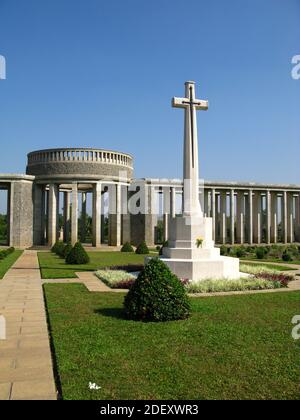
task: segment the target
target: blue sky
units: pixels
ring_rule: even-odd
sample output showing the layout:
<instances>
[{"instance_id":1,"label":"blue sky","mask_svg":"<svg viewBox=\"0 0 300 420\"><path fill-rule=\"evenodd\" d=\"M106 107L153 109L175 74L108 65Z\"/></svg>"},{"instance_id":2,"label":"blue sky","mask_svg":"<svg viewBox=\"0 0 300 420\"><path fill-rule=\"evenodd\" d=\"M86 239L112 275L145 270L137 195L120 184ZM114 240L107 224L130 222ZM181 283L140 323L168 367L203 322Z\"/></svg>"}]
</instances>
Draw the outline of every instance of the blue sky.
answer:
<instances>
[{"instance_id":1,"label":"blue sky","mask_svg":"<svg viewBox=\"0 0 300 420\"><path fill-rule=\"evenodd\" d=\"M300 82L291 78L292 56L300 53L300 0L213 0L209 1L195 0L49 0L0 0L0 54L5 56L7 61L7 80L0 80L0 172L24 172L27 151L51 147L82 146L117 149L135 155L135 177L182 177L183 114L181 110L171 108L171 96L183 96L185 80L195 80L197 84L197 96L210 102L209 112L198 112L200 174L204 179L218 180L299 183L300 129Z\"/></svg>"}]
</instances>

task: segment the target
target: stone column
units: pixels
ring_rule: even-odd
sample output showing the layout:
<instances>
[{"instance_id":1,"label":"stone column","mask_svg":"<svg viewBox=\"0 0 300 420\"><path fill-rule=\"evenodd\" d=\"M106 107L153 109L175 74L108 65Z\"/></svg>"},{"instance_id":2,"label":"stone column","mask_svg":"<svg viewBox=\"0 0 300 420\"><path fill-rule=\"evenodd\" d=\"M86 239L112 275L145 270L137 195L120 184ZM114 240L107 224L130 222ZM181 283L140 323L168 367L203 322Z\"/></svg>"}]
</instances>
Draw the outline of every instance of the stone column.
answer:
<instances>
[{"instance_id":1,"label":"stone column","mask_svg":"<svg viewBox=\"0 0 300 420\"><path fill-rule=\"evenodd\" d=\"M211 212L213 233L212 236L214 241L216 241L216 222L217 224L216 215L216 192L214 188L211 191Z\"/></svg>"},{"instance_id":2,"label":"stone column","mask_svg":"<svg viewBox=\"0 0 300 420\"><path fill-rule=\"evenodd\" d=\"M259 191L255 191L254 199L253 212L254 216L253 217L253 231L254 241L256 244L260 244L262 239L262 209L261 194Z\"/></svg>"},{"instance_id":3,"label":"stone column","mask_svg":"<svg viewBox=\"0 0 300 420\"><path fill-rule=\"evenodd\" d=\"M277 243L278 239L278 199L277 194L278 193L274 192L272 193L271 194L271 242L275 244Z\"/></svg>"},{"instance_id":4,"label":"stone column","mask_svg":"<svg viewBox=\"0 0 300 420\"><path fill-rule=\"evenodd\" d=\"M81 243L85 243L86 241L86 232L87 214L87 192L82 192L81 214L81 224L80 228Z\"/></svg>"},{"instance_id":5,"label":"stone column","mask_svg":"<svg viewBox=\"0 0 300 420\"><path fill-rule=\"evenodd\" d=\"M171 217L174 218L176 217L176 187L171 187Z\"/></svg>"},{"instance_id":6,"label":"stone column","mask_svg":"<svg viewBox=\"0 0 300 420\"><path fill-rule=\"evenodd\" d=\"M102 199L101 188L101 184L102 183L98 182L93 185L93 202L92 223L92 235L93 233L92 241L92 245L95 247L100 247L101 245L101 233L102 235L101 228L102 223L101 216L101 207Z\"/></svg>"},{"instance_id":7,"label":"stone column","mask_svg":"<svg viewBox=\"0 0 300 420\"><path fill-rule=\"evenodd\" d=\"M244 234L244 217L245 213L244 208L244 192L242 191L238 191L237 196L237 228L236 232L237 238L237 242L242 245L245 241Z\"/></svg>"},{"instance_id":8,"label":"stone column","mask_svg":"<svg viewBox=\"0 0 300 420\"><path fill-rule=\"evenodd\" d=\"M168 233L169 224L170 212L171 203L170 196L170 188L168 187L163 187L163 217L164 241L168 241L169 236Z\"/></svg>"},{"instance_id":9,"label":"stone column","mask_svg":"<svg viewBox=\"0 0 300 420\"><path fill-rule=\"evenodd\" d=\"M289 243L293 243L294 241L294 200L293 193L287 193L287 239Z\"/></svg>"},{"instance_id":10,"label":"stone column","mask_svg":"<svg viewBox=\"0 0 300 420\"><path fill-rule=\"evenodd\" d=\"M69 191L65 191L67 192L64 192L64 206L63 210L64 228L64 242L66 243L70 241L70 226L71 202L71 194Z\"/></svg>"},{"instance_id":11,"label":"stone column","mask_svg":"<svg viewBox=\"0 0 300 420\"><path fill-rule=\"evenodd\" d=\"M109 199L110 201L110 208L109 223L110 239L109 244L112 246L121 246L121 184L116 184L114 189L112 188ZM113 197L110 196L113 194Z\"/></svg>"},{"instance_id":12,"label":"stone column","mask_svg":"<svg viewBox=\"0 0 300 420\"><path fill-rule=\"evenodd\" d=\"M231 189L230 192L230 234L231 244L234 245L235 241L235 193L234 189Z\"/></svg>"},{"instance_id":13,"label":"stone column","mask_svg":"<svg viewBox=\"0 0 300 420\"><path fill-rule=\"evenodd\" d=\"M227 219L226 215L227 199L227 195L226 191L221 190L220 195L220 239L222 244L225 244L226 242L227 237L226 224L226 219Z\"/></svg>"},{"instance_id":14,"label":"stone column","mask_svg":"<svg viewBox=\"0 0 300 420\"><path fill-rule=\"evenodd\" d=\"M295 198L295 240L298 242L300 242L300 195L298 194Z\"/></svg>"},{"instance_id":15,"label":"stone column","mask_svg":"<svg viewBox=\"0 0 300 420\"><path fill-rule=\"evenodd\" d=\"M57 214L58 216L59 196L59 189L57 184L49 184L49 189L48 212L48 244L51 248L54 245L58 238L58 219Z\"/></svg>"},{"instance_id":16,"label":"stone column","mask_svg":"<svg viewBox=\"0 0 300 420\"><path fill-rule=\"evenodd\" d=\"M281 204L282 208L281 215L281 224L282 236L282 240L284 244L287 244L288 240L287 229L288 225L287 216L287 192L285 191L283 191L282 199Z\"/></svg>"},{"instance_id":17,"label":"stone column","mask_svg":"<svg viewBox=\"0 0 300 420\"><path fill-rule=\"evenodd\" d=\"M248 239L249 245L252 245L253 243L253 191L251 188L248 192L248 215L247 219L248 229Z\"/></svg>"},{"instance_id":18,"label":"stone column","mask_svg":"<svg viewBox=\"0 0 300 420\"><path fill-rule=\"evenodd\" d=\"M131 224L130 215L128 209L128 204L129 194L128 187L129 186L125 185L121 187L122 189L122 193L121 195L122 201L121 205L122 209L122 230L121 241L123 244L127 242L131 243Z\"/></svg>"},{"instance_id":19,"label":"stone column","mask_svg":"<svg viewBox=\"0 0 300 420\"><path fill-rule=\"evenodd\" d=\"M78 184L73 182L72 187L72 208L71 229L71 242L73 246L78 240Z\"/></svg>"},{"instance_id":20,"label":"stone column","mask_svg":"<svg viewBox=\"0 0 300 420\"><path fill-rule=\"evenodd\" d=\"M204 213L204 217L209 217L209 193L207 189L204 189L204 207L203 211Z\"/></svg>"},{"instance_id":21,"label":"stone column","mask_svg":"<svg viewBox=\"0 0 300 420\"><path fill-rule=\"evenodd\" d=\"M271 192L268 190L267 189L266 196L266 243L269 245L271 242Z\"/></svg>"},{"instance_id":22,"label":"stone column","mask_svg":"<svg viewBox=\"0 0 300 420\"><path fill-rule=\"evenodd\" d=\"M33 211L34 211L33 226L33 245L44 245L45 223L45 186L40 184L34 184L34 197L33 202L34 206Z\"/></svg>"}]
</instances>

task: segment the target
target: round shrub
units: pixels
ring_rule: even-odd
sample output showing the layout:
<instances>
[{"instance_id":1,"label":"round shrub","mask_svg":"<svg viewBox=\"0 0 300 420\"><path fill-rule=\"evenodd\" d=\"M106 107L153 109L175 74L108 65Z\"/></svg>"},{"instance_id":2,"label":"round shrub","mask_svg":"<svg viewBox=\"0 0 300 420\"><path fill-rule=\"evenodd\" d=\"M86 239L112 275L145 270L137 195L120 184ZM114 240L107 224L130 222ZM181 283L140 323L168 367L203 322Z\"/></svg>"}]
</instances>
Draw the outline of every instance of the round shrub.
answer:
<instances>
[{"instance_id":1,"label":"round shrub","mask_svg":"<svg viewBox=\"0 0 300 420\"><path fill-rule=\"evenodd\" d=\"M80 242L77 242L69 253L66 258L66 263L69 264L85 264L89 263L90 259L87 253L83 247Z\"/></svg>"},{"instance_id":2,"label":"round shrub","mask_svg":"<svg viewBox=\"0 0 300 420\"><path fill-rule=\"evenodd\" d=\"M130 243L128 242L127 242L122 246L121 251L122 252L134 252L134 250Z\"/></svg>"},{"instance_id":3,"label":"round shrub","mask_svg":"<svg viewBox=\"0 0 300 420\"><path fill-rule=\"evenodd\" d=\"M255 250L255 254L257 259L264 259L264 258L266 254L266 249L263 247L257 247Z\"/></svg>"},{"instance_id":4,"label":"round shrub","mask_svg":"<svg viewBox=\"0 0 300 420\"><path fill-rule=\"evenodd\" d=\"M124 306L126 317L133 320L146 321L167 321L185 319L190 315L190 305L186 290L184 286L180 281L161 260L157 258L153 258L146 266L130 289L124 300Z\"/></svg>"},{"instance_id":5,"label":"round shrub","mask_svg":"<svg viewBox=\"0 0 300 420\"><path fill-rule=\"evenodd\" d=\"M292 254L286 250L285 250L282 255L282 260L286 262L289 262L293 260Z\"/></svg>"},{"instance_id":6,"label":"round shrub","mask_svg":"<svg viewBox=\"0 0 300 420\"><path fill-rule=\"evenodd\" d=\"M59 248L61 241L56 241L54 245L53 246L52 245L51 252L56 254L57 253L57 249Z\"/></svg>"},{"instance_id":7,"label":"round shrub","mask_svg":"<svg viewBox=\"0 0 300 420\"><path fill-rule=\"evenodd\" d=\"M241 258L246 256L246 250L244 246L240 246L236 247L236 256L237 258Z\"/></svg>"},{"instance_id":8,"label":"round shrub","mask_svg":"<svg viewBox=\"0 0 300 420\"><path fill-rule=\"evenodd\" d=\"M71 243L69 242L65 245L64 249L64 253L63 256L66 260L67 255L71 252L73 248Z\"/></svg>"},{"instance_id":9,"label":"round shrub","mask_svg":"<svg viewBox=\"0 0 300 420\"><path fill-rule=\"evenodd\" d=\"M149 250L146 244L146 242L142 242L136 249L135 253L138 254L149 254Z\"/></svg>"},{"instance_id":10,"label":"round shrub","mask_svg":"<svg viewBox=\"0 0 300 420\"><path fill-rule=\"evenodd\" d=\"M56 248L56 254L62 258L64 258L64 255L65 245L62 241L58 241Z\"/></svg>"}]
</instances>

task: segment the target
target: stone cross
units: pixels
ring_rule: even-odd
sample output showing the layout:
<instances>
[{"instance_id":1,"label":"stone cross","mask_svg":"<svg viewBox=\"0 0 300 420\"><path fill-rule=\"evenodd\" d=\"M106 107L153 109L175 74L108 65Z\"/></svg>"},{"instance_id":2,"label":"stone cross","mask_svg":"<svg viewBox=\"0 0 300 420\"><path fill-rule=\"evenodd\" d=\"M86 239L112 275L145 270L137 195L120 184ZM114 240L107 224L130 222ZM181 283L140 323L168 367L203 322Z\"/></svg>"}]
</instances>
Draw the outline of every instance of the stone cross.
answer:
<instances>
[{"instance_id":1,"label":"stone cross","mask_svg":"<svg viewBox=\"0 0 300 420\"><path fill-rule=\"evenodd\" d=\"M183 108L185 111L184 146L183 171L184 190L183 201L183 216L203 216L199 200L199 175L198 152L198 140L197 129L196 110L208 110L208 101L204 100L199 100L195 98L195 82L189 81L185 83L185 98L180 98L174 97L172 101L172 106L178 108Z\"/></svg>"}]
</instances>

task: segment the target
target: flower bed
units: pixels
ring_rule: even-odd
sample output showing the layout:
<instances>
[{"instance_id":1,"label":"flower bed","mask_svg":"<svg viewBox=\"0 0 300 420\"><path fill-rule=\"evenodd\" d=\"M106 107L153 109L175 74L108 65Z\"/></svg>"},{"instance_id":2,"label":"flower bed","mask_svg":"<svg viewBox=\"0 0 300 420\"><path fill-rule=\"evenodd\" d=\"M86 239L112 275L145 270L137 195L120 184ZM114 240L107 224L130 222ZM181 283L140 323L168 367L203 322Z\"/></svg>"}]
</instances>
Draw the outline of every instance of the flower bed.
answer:
<instances>
[{"instance_id":1,"label":"flower bed","mask_svg":"<svg viewBox=\"0 0 300 420\"><path fill-rule=\"evenodd\" d=\"M118 288L129 289L131 286L135 281L137 277L137 274L130 273L123 270L100 270L96 272L96 276L108 286L112 288Z\"/></svg>"}]
</instances>

